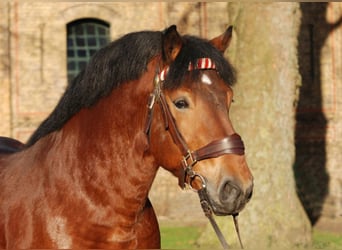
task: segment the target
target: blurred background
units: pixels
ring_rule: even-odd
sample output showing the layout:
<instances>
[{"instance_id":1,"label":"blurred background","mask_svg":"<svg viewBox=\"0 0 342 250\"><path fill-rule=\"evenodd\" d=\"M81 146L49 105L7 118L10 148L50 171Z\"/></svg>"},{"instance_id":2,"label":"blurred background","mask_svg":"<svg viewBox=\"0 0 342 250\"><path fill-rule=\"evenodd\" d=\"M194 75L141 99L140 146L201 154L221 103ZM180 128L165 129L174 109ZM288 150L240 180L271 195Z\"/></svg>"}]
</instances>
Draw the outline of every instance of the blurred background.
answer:
<instances>
[{"instance_id":1,"label":"blurred background","mask_svg":"<svg viewBox=\"0 0 342 250\"><path fill-rule=\"evenodd\" d=\"M93 53L110 42L129 32L144 30L162 30L175 23L180 34L190 34L210 39L220 34L230 25L234 25L233 40L225 55L236 68L238 73L238 81L234 88L234 102L230 116L236 129L245 142L247 159L255 179L254 196L239 217L241 235L246 246L275 247L311 246L313 233L317 230L334 233L342 237L342 58L342 2L313 3L279 2L260 3L236 2L72 2L54 1L34 2L2 0L0 4L0 135L26 141L39 124L53 109L69 82L86 64ZM177 184L177 179L161 168L151 190L150 196L162 228L173 227L184 227L183 235L195 227L197 231L192 247L220 246L202 211L196 194L190 191L181 191ZM229 241L235 245L237 241L231 218L219 217L218 221Z\"/></svg>"}]
</instances>

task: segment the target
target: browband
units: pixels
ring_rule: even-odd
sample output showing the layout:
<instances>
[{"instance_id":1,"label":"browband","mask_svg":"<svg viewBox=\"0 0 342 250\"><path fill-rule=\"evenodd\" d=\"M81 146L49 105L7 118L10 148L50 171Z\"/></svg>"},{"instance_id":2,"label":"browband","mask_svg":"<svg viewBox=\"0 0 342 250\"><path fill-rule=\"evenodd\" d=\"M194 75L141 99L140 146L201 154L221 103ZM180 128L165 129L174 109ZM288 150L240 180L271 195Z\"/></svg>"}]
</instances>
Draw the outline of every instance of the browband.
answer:
<instances>
[{"instance_id":1,"label":"browband","mask_svg":"<svg viewBox=\"0 0 342 250\"><path fill-rule=\"evenodd\" d=\"M190 62L188 66L188 71L204 69L216 69L216 66L212 59L208 58L198 58L194 66L191 62ZM164 81L169 70L169 67L167 66L160 72L159 76L161 81Z\"/></svg>"}]
</instances>

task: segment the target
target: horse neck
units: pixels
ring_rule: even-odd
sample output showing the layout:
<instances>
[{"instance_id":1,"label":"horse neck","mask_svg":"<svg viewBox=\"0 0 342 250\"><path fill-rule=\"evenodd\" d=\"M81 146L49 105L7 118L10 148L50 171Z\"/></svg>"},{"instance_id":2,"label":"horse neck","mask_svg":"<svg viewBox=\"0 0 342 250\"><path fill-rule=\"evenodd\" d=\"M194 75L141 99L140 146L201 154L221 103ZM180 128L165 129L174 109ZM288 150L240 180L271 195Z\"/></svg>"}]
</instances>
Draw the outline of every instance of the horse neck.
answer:
<instances>
[{"instance_id":1,"label":"horse neck","mask_svg":"<svg viewBox=\"0 0 342 250\"><path fill-rule=\"evenodd\" d=\"M82 189L83 195L94 204L104 207L110 207L113 213L132 218L143 208L158 167L154 162L154 158L146 151L148 147L148 141L144 131L144 126L146 118L146 107L148 96L152 90L154 69L146 72L139 80L121 85L108 96L102 99L92 107L82 110L71 119L60 131L55 133L53 140L59 142L50 150L59 156L57 166L68 166L64 171L69 171L70 181L73 185L79 185ZM51 162L51 158L46 160Z\"/></svg>"}]
</instances>

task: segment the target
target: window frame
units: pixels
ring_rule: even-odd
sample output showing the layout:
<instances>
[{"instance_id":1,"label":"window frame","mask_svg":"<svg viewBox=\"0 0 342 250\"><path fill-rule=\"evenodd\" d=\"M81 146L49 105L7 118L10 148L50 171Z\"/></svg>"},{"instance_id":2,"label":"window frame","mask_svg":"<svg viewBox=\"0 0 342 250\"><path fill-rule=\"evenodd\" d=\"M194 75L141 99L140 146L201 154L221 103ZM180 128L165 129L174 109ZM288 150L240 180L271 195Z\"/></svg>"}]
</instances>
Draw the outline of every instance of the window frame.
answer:
<instances>
[{"instance_id":1,"label":"window frame","mask_svg":"<svg viewBox=\"0 0 342 250\"><path fill-rule=\"evenodd\" d=\"M68 82L70 83L86 65L94 53L101 48L107 45L110 41L110 23L107 22L100 19L92 18L85 18L81 19L78 19L68 23L67 26L66 42L67 64L67 74Z\"/></svg>"}]
</instances>

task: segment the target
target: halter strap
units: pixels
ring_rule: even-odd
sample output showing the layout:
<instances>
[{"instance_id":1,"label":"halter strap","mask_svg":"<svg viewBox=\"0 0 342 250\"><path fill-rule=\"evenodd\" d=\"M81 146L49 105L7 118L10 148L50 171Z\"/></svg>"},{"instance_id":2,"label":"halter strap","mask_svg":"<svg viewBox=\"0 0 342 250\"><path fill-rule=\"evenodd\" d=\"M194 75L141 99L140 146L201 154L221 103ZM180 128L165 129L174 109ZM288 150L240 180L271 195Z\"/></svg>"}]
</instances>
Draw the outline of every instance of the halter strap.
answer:
<instances>
[{"instance_id":1,"label":"halter strap","mask_svg":"<svg viewBox=\"0 0 342 250\"><path fill-rule=\"evenodd\" d=\"M244 153L244 146L243 142L238 134L237 135L236 133L232 135L219 140L214 141L199 149L193 152L192 152L194 160L200 161L205 159L219 157L220 155L227 154L232 154L243 155Z\"/></svg>"}]
</instances>

